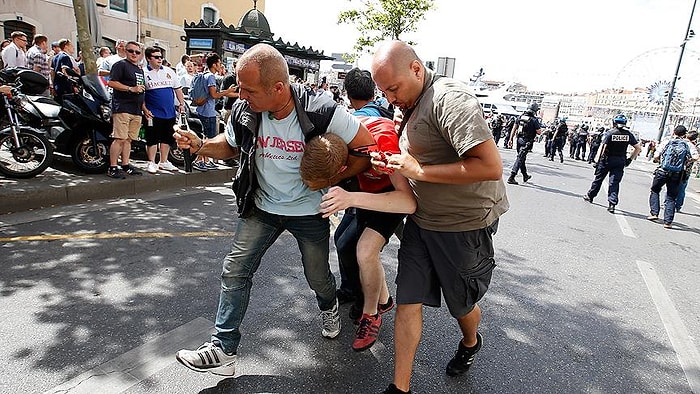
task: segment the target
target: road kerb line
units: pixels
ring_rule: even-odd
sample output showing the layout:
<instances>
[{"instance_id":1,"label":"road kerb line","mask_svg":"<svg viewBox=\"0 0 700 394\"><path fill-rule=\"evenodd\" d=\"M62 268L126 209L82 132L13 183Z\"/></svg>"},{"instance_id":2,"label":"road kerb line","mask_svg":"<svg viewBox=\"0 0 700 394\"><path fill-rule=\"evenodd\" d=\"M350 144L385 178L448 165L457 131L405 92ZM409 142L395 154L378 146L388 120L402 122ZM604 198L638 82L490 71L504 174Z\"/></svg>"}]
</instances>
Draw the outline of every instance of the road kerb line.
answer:
<instances>
[{"instance_id":1,"label":"road kerb line","mask_svg":"<svg viewBox=\"0 0 700 394\"><path fill-rule=\"evenodd\" d=\"M637 259L637 266L644 280L663 323L671 343L675 351L681 367L685 374L692 393L700 394L700 353L691 340L690 335L672 301L659 279L653 266L646 262Z\"/></svg>"},{"instance_id":2,"label":"road kerb line","mask_svg":"<svg viewBox=\"0 0 700 394\"><path fill-rule=\"evenodd\" d=\"M195 348L201 344L203 338L208 338L215 324L207 319L199 317L156 338L66 382L45 392L45 394L70 393L68 394L120 393L177 361L174 356L177 350L184 348Z\"/></svg>"}]
</instances>

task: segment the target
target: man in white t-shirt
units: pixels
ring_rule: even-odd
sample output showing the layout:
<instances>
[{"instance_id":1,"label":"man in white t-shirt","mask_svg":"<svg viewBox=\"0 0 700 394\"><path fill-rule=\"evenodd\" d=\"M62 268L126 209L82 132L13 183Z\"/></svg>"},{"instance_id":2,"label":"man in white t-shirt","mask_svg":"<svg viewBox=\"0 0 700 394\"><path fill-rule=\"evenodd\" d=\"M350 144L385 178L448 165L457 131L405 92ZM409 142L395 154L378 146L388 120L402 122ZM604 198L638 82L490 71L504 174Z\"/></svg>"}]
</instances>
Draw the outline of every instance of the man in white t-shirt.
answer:
<instances>
[{"instance_id":1,"label":"man in white t-shirt","mask_svg":"<svg viewBox=\"0 0 700 394\"><path fill-rule=\"evenodd\" d=\"M27 62L26 54L28 38L26 34L21 31L16 31L11 33L11 43L3 49L1 55L3 62L5 68L10 67L20 67L27 68Z\"/></svg>"},{"instance_id":2,"label":"man in white t-shirt","mask_svg":"<svg viewBox=\"0 0 700 394\"><path fill-rule=\"evenodd\" d=\"M126 58L126 50L125 48L126 44L126 40L117 40L115 47L116 53L107 57L103 59L99 67L98 71L98 75L108 81L112 66L119 61Z\"/></svg>"},{"instance_id":3,"label":"man in white t-shirt","mask_svg":"<svg viewBox=\"0 0 700 394\"><path fill-rule=\"evenodd\" d=\"M346 170L310 189L303 183L299 171L306 138L313 134L310 124L309 111L328 125L325 131L339 135L351 150L374 145L374 139L364 125L325 95L316 95L300 85L290 85L286 60L273 46L258 44L249 49L239 60L236 68L241 99L234 104L227 132L203 141L192 132L176 132L178 147L219 159L227 159L239 154L241 175L234 182L241 217L238 221L230 253L224 259L219 305L214 333L210 341L195 350L180 350L176 356L178 361L192 370L230 376L235 374L236 355L241 336L239 329L247 308L253 277L266 251L285 230L294 236L299 246L306 279L315 294L322 320L321 335L332 340L340 333L340 320L335 290L335 279L329 268L330 221L318 214L323 188L355 175L369 167L369 158L350 155ZM257 178L249 186L245 181L249 176Z\"/></svg>"}]
</instances>

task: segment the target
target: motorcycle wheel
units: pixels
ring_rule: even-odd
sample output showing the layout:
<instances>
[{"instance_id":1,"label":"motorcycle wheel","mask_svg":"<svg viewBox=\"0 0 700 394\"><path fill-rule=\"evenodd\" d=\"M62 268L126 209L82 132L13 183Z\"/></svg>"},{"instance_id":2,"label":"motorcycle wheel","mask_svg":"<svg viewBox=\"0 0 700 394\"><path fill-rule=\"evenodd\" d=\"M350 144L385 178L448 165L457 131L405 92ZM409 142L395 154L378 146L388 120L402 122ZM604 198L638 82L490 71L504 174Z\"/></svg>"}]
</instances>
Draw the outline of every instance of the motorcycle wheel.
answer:
<instances>
[{"instance_id":1,"label":"motorcycle wheel","mask_svg":"<svg viewBox=\"0 0 700 394\"><path fill-rule=\"evenodd\" d=\"M176 143L172 143L174 144L171 144L170 149L168 156L168 160L175 165L181 166L184 165L184 152L178 147Z\"/></svg>"},{"instance_id":2,"label":"motorcycle wheel","mask_svg":"<svg viewBox=\"0 0 700 394\"><path fill-rule=\"evenodd\" d=\"M83 135L71 143L71 157L74 163L81 172L92 174L100 173L104 173L107 169L109 165L109 141L97 141L96 145L97 149L95 152L91 136Z\"/></svg>"},{"instance_id":3,"label":"motorcycle wheel","mask_svg":"<svg viewBox=\"0 0 700 394\"><path fill-rule=\"evenodd\" d=\"M18 137L20 142L19 148L14 149L14 138L8 129L4 130L0 135L0 172L8 177L22 179L31 178L43 172L52 163L53 157L53 146L46 136L39 131L26 127L21 127Z\"/></svg>"}]
</instances>

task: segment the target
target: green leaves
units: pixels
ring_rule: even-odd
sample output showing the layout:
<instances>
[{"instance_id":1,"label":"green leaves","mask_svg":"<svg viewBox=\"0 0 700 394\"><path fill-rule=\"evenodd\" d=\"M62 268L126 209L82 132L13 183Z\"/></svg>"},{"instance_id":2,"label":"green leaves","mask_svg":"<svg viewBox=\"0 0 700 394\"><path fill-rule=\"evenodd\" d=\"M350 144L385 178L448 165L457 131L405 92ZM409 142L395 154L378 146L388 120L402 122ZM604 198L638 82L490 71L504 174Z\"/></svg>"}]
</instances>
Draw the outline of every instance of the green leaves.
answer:
<instances>
[{"instance_id":1,"label":"green leaves","mask_svg":"<svg viewBox=\"0 0 700 394\"><path fill-rule=\"evenodd\" d=\"M356 0L363 5L358 8L341 12L338 16L337 24L348 24L356 26L359 36L353 49L355 53L349 54L352 59L348 59L350 62L363 53L368 53L377 42L384 40L400 40L402 34L416 32L420 21L424 20L427 12L435 7L433 0Z\"/></svg>"}]
</instances>

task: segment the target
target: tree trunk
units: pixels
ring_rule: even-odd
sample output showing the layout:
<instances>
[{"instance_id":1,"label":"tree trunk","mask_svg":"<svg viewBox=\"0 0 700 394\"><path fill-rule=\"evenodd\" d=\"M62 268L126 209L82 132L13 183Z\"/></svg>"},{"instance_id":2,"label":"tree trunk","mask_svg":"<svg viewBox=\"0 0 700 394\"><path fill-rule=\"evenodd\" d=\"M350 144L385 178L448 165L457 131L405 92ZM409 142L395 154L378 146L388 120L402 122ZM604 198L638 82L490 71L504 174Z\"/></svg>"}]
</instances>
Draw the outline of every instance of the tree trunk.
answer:
<instances>
[{"instance_id":1,"label":"tree trunk","mask_svg":"<svg viewBox=\"0 0 700 394\"><path fill-rule=\"evenodd\" d=\"M86 74L97 74L97 69L95 51L92 45L85 2L85 0L72 0L75 14L79 45L82 52L82 60L84 64ZM96 1L94 0L87 0L88 1Z\"/></svg>"}]
</instances>

